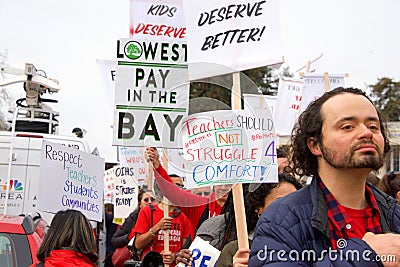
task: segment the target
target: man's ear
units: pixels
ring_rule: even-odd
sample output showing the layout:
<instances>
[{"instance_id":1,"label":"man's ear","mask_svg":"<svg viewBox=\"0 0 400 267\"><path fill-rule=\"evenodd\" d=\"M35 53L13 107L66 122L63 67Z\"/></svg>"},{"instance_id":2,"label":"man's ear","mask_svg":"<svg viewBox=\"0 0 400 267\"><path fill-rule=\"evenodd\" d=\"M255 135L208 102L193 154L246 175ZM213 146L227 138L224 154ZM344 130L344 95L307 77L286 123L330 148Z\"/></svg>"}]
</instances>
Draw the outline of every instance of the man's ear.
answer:
<instances>
[{"instance_id":1,"label":"man's ear","mask_svg":"<svg viewBox=\"0 0 400 267\"><path fill-rule=\"evenodd\" d=\"M321 155L322 154L320 148L319 143L317 142L315 137L309 137L307 141L307 145L311 153L317 156Z\"/></svg>"}]
</instances>

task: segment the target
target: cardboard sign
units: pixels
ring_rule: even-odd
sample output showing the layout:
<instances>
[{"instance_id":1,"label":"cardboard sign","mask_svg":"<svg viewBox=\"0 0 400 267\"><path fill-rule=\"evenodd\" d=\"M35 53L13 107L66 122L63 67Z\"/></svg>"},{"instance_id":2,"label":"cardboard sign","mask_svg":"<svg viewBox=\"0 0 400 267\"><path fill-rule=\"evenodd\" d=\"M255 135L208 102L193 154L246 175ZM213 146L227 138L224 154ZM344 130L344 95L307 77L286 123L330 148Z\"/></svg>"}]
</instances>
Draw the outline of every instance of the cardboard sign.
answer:
<instances>
[{"instance_id":1,"label":"cardboard sign","mask_svg":"<svg viewBox=\"0 0 400 267\"><path fill-rule=\"evenodd\" d=\"M54 213L60 210L71 209L81 211L89 220L102 221L103 207L103 181L104 159L85 152L47 141L43 141L40 165L40 179L39 184L38 207L41 210Z\"/></svg>"},{"instance_id":2,"label":"cardboard sign","mask_svg":"<svg viewBox=\"0 0 400 267\"><path fill-rule=\"evenodd\" d=\"M181 127L183 152L186 160L186 173L185 188L193 188L217 184L255 183L278 182L274 124L271 113L265 110L255 109L253 110L225 110L199 113L188 116L182 123Z\"/></svg>"},{"instance_id":3,"label":"cardboard sign","mask_svg":"<svg viewBox=\"0 0 400 267\"><path fill-rule=\"evenodd\" d=\"M188 114L189 94L189 87L186 60L186 44L182 42L153 41L141 40L123 39L118 41L118 47L117 51L118 59L115 84L116 88L114 124L114 136L113 145L142 147L151 146L170 148L178 148L177 127L181 122L182 118Z\"/></svg>"},{"instance_id":4,"label":"cardboard sign","mask_svg":"<svg viewBox=\"0 0 400 267\"><path fill-rule=\"evenodd\" d=\"M217 249L210 245L209 242L205 241L199 237L197 235L196 237L189 247L189 249L192 253L193 260L192 267L204 267L208 266L211 267L215 266L216 263L219 257L221 252ZM180 263L176 266L179 267L185 267L184 263Z\"/></svg>"},{"instance_id":5,"label":"cardboard sign","mask_svg":"<svg viewBox=\"0 0 400 267\"><path fill-rule=\"evenodd\" d=\"M184 0L185 19L187 24L187 35L189 66L190 80L192 80L245 70L262 66L270 65L282 62L282 49L279 20L278 0L262 1L253 0L239 1L221 0L223 1L208 0L198 1Z\"/></svg>"},{"instance_id":6,"label":"cardboard sign","mask_svg":"<svg viewBox=\"0 0 400 267\"><path fill-rule=\"evenodd\" d=\"M122 166L115 167L115 182L113 204L114 202L114 217L119 218L126 218L134 210L135 210L138 204L138 196L139 186L137 181L134 176L131 168Z\"/></svg>"}]
</instances>

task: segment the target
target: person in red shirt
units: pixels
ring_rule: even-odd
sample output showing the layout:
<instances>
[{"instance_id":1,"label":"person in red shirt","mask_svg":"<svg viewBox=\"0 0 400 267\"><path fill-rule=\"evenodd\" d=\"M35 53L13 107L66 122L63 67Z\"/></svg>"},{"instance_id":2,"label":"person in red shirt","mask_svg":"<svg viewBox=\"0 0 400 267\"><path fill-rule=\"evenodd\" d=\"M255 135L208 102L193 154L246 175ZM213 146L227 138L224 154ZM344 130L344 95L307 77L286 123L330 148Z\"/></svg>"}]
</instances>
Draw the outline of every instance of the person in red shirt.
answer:
<instances>
[{"instance_id":1,"label":"person in red shirt","mask_svg":"<svg viewBox=\"0 0 400 267\"><path fill-rule=\"evenodd\" d=\"M184 190L174 185L172 180L160 163L159 156L156 148L152 147L147 147L146 152L148 159L152 162L156 181L160 189L166 198L173 202L175 206L179 207L182 211L189 219L192 225L192 236L194 236L196 230L203 221L214 216L220 215L223 206L232 187L232 185L214 185L214 192L207 197L200 196L192 193L192 192Z\"/></svg>"},{"instance_id":2,"label":"person in red shirt","mask_svg":"<svg viewBox=\"0 0 400 267\"><path fill-rule=\"evenodd\" d=\"M177 208L172 205L169 205L169 216L164 218L164 211L163 213L164 203L162 202L157 205L144 207L139 213L138 219L133 230L135 235L135 245L138 250L143 249L142 254L142 260L148 251L154 251L159 252L163 257L163 262L171 266L175 266L176 254L182 247L191 233L191 227L189 219ZM167 228L170 232L169 237L169 251L164 251L164 232Z\"/></svg>"}]
</instances>

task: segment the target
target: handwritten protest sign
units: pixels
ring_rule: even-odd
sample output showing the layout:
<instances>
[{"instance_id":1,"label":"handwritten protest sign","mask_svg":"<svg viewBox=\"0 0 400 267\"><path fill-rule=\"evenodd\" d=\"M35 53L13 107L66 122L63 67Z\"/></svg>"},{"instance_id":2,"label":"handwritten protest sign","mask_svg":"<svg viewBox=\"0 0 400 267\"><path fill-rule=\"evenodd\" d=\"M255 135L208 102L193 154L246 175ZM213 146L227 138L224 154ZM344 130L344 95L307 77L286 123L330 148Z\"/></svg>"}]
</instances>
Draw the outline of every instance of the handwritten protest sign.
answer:
<instances>
[{"instance_id":1,"label":"handwritten protest sign","mask_svg":"<svg viewBox=\"0 0 400 267\"><path fill-rule=\"evenodd\" d=\"M243 94L244 105L244 109L252 109L256 107L260 109L269 109L272 115L274 116L274 111L276 106L277 96L268 95L256 94Z\"/></svg>"},{"instance_id":2,"label":"handwritten protest sign","mask_svg":"<svg viewBox=\"0 0 400 267\"><path fill-rule=\"evenodd\" d=\"M146 171L148 163L144 161L144 148L130 147L118 147L118 158L122 166L126 166L131 168L139 184L139 185L143 185L146 178ZM184 171L185 167L185 160L183 157L183 152L179 149L173 149L167 150L167 159L164 159L164 154L160 148L158 152L160 156L160 162L168 162L167 168L169 173L178 175L183 178L185 175Z\"/></svg>"},{"instance_id":3,"label":"handwritten protest sign","mask_svg":"<svg viewBox=\"0 0 400 267\"><path fill-rule=\"evenodd\" d=\"M144 38L148 40L155 40L180 39L185 39L186 35L186 27L185 25L183 8L181 0L163 0L162 2L158 1L140 0L130 0L130 37L139 38Z\"/></svg>"},{"instance_id":4,"label":"handwritten protest sign","mask_svg":"<svg viewBox=\"0 0 400 267\"><path fill-rule=\"evenodd\" d=\"M104 171L104 203L112 203L113 199L115 183L115 168L117 167L114 167Z\"/></svg>"},{"instance_id":5,"label":"handwritten protest sign","mask_svg":"<svg viewBox=\"0 0 400 267\"><path fill-rule=\"evenodd\" d=\"M114 201L114 217L119 218L125 218L137 207L138 203L137 196L138 196L139 186L137 181L135 178L131 168L122 166L115 167L115 178Z\"/></svg>"},{"instance_id":6,"label":"handwritten protest sign","mask_svg":"<svg viewBox=\"0 0 400 267\"><path fill-rule=\"evenodd\" d=\"M277 164L275 142L274 124L271 113L265 110L253 109L255 110L233 110L229 111L225 110L199 113L188 116L182 123L181 127L183 152L186 160L186 174L185 187L192 188L215 184L250 183L254 183L277 182Z\"/></svg>"},{"instance_id":7,"label":"handwritten protest sign","mask_svg":"<svg viewBox=\"0 0 400 267\"><path fill-rule=\"evenodd\" d=\"M297 119L300 112L300 108L302 99L302 95L304 84L304 80L294 80L282 78L280 78L277 99L274 116L274 119L276 127L276 134L283 135L290 135L293 127L295 124Z\"/></svg>"},{"instance_id":8,"label":"handwritten protest sign","mask_svg":"<svg viewBox=\"0 0 400 267\"><path fill-rule=\"evenodd\" d=\"M115 100L114 131L113 145L142 147L147 146L152 146L168 148L177 148L177 128L183 117L187 115L189 99L189 84L187 79L186 50L186 44L181 42L158 42L143 40L121 39L118 43L118 61L115 84L116 90Z\"/></svg>"},{"instance_id":9,"label":"handwritten protest sign","mask_svg":"<svg viewBox=\"0 0 400 267\"><path fill-rule=\"evenodd\" d=\"M192 266L196 267L215 266L216 263L219 257L221 252L217 249L210 245L209 242L205 241L199 237L197 236L191 244L189 248L189 249L192 253L193 263L192 261ZM180 263L176 266L179 267L185 267L184 263Z\"/></svg>"},{"instance_id":10,"label":"handwritten protest sign","mask_svg":"<svg viewBox=\"0 0 400 267\"><path fill-rule=\"evenodd\" d=\"M270 65L282 62L282 48L280 34L278 0L263 1L248 0L236 1L225 0L221 1L207 0L200 1L184 0L183 3L187 28L187 34L189 66L190 80L192 80L245 70L262 66Z\"/></svg>"},{"instance_id":11,"label":"handwritten protest sign","mask_svg":"<svg viewBox=\"0 0 400 267\"><path fill-rule=\"evenodd\" d=\"M345 83L344 79L345 75L343 74L329 74L329 79L330 89L326 87L326 79L323 74L306 73L304 77L304 87L302 96L301 109L301 113L305 110L310 103L318 98L327 91L341 86L344 87Z\"/></svg>"},{"instance_id":12,"label":"handwritten protest sign","mask_svg":"<svg viewBox=\"0 0 400 267\"><path fill-rule=\"evenodd\" d=\"M40 165L40 179L39 184L38 207L41 210L54 213L60 210L69 209L73 209L81 211L89 220L102 221L103 208L103 181L104 159L85 152L54 143L43 141Z\"/></svg>"}]
</instances>

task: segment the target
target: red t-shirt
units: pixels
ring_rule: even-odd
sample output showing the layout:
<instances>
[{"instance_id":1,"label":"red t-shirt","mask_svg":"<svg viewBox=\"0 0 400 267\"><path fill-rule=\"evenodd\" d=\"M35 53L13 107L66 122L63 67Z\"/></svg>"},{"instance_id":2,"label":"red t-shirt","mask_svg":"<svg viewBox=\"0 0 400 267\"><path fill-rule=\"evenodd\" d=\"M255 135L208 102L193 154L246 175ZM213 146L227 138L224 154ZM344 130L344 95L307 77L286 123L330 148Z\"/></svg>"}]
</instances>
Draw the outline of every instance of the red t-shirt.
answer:
<instances>
[{"instance_id":1,"label":"red t-shirt","mask_svg":"<svg viewBox=\"0 0 400 267\"><path fill-rule=\"evenodd\" d=\"M208 197L199 196L190 192L184 190L176 186L163 167L160 165L155 171L155 178L158 184L158 185L164 196L176 206L180 208L190 221L193 228L192 231L194 237L195 226L196 227L207 205L209 205L209 217L219 216L222 208L215 200L215 193L210 194Z\"/></svg>"},{"instance_id":2,"label":"red t-shirt","mask_svg":"<svg viewBox=\"0 0 400 267\"><path fill-rule=\"evenodd\" d=\"M183 239L188 238L191 233L191 227L189 219L181 212L176 218L173 212L169 212L169 216L173 217L172 222L172 228L170 229L169 242L169 250L172 252L178 252L183 245ZM154 205L155 210L153 212L153 225L151 222L151 208L148 206L146 206L140 210L134 231L139 234L143 234L149 231L150 228L161 220L164 216L164 212L157 206L159 205ZM161 229L153 239L152 246L149 246L143 249L142 258L148 251L152 250L161 253L162 250L164 250L164 233Z\"/></svg>"},{"instance_id":3,"label":"red t-shirt","mask_svg":"<svg viewBox=\"0 0 400 267\"><path fill-rule=\"evenodd\" d=\"M372 208L368 206L367 208L361 209L354 209L346 207L342 206L346 211L350 217L349 223L347 224L346 225L348 238L362 238L367 231L366 221L365 217L373 217Z\"/></svg>"}]
</instances>

